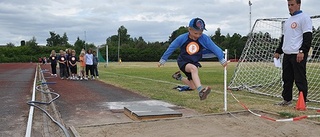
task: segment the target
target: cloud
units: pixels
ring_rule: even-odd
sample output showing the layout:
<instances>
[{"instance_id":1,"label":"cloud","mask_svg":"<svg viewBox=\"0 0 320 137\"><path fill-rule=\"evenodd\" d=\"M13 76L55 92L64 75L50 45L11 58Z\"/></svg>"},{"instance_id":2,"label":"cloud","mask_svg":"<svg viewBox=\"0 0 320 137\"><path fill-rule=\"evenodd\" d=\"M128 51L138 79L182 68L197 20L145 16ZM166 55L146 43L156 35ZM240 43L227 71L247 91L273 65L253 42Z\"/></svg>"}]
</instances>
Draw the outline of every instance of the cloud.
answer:
<instances>
[{"instance_id":1,"label":"cloud","mask_svg":"<svg viewBox=\"0 0 320 137\"><path fill-rule=\"evenodd\" d=\"M250 31L249 24L249 6L247 0L205 0L199 1L195 0L183 1L155 0L150 1L134 0L97 0L93 1L87 0L75 0L71 1L63 0L34 0L30 1L12 0L2 0L0 3L0 44L5 44L11 42L19 46L21 40L29 40L34 36L39 44L46 44L46 39L49 38L49 31L53 31L60 35L66 32L69 39L69 43L74 44L78 36L82 40L98 45L104 44L106 39L113 35L117 35L117 31L120 26L126 27L131 37L142 37L147 41L151 42L160 41L160 42L167 41L172 32L182 26L187 26L190 19L197 17L204 19L207 29L206 34L213 35L217 28L220 28L223 35L237 33L245 35ZM251 9L251 21L253 26L255 20L259 18L284 17L288 17L287 1L271 0L267 1L263 0L251 0L252 4ZM320 5L320 1L312 0L302 0L302 10L306 12L310 15L314 15L318 14L317 5Z\"/></svg>"}]
</instances>

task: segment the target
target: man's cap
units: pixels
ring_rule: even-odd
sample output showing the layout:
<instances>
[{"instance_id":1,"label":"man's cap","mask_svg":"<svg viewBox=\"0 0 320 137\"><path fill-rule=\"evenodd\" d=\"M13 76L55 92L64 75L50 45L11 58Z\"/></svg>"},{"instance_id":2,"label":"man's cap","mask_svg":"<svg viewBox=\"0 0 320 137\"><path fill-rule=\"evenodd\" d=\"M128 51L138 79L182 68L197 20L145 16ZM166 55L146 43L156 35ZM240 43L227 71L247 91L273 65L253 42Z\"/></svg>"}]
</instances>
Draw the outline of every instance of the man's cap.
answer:
<instances>
[{"instance_id":1,"label":"man's cap","mask_svg":"<svg viewBox=\"0 0 320 137\"><path fill-rule=\"evenodd\" d=\"M193 18L189 23L189 27L190 27L196 30L206 30L205 26L205 22L200 18Z\"/></svg>"}]
</instances>

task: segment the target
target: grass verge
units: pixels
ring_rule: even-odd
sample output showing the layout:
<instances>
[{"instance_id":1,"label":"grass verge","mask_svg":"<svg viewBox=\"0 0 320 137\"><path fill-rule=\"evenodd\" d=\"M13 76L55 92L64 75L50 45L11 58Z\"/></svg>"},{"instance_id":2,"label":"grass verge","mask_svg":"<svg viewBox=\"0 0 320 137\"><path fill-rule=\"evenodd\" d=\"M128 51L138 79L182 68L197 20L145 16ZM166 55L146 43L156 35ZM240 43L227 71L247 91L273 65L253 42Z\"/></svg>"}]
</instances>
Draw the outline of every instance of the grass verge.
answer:
<instances>
[{"instance_id":1,"label":"grass verge","mask_svg":"<svg viewBox=\"0 0 320 137\"><path fill-rule=\"evenodd\" d=\"M162 67L157 67L157 62L122 62L121 64L114 62L110 62L106 67L104 63L100 63L99 68L100 80L105 82L137 93L150 98L153 99L165 101L180 106L190 108L202 113L219 113L224 112L224 100L223 102L224 95L223 86L224 68L217 62L203 62L201 63L203 67L199 69L199 75L203 86L211 86L213 90L206 100L200 102L197 91L190 91L180 92L177 90L172 88L178 85L183 85L180 81L175 80L171 78L171 75L178 70L176 62L168 62ZM247 107L252 110L256 109L278 113L280 116L284 114L286 115L284 117L292 116L311 115L315 115L318 113L314 110L300 111L295 110L294 106L288 107L282 107L273 105L273 104L282 100L281 98L278 98L255 94L245 91L232 91L232 94ZM237 100L230 96L231 91L228 91L228 111L235 111L244 110L243 106L239 104ZM235 69L236 63L229 63L228 66L227 83L229 83ZM308 103L308 106L319 106L319 103ZM320 121L319 117L313 119Z\"/></svg>"}]
</instances>

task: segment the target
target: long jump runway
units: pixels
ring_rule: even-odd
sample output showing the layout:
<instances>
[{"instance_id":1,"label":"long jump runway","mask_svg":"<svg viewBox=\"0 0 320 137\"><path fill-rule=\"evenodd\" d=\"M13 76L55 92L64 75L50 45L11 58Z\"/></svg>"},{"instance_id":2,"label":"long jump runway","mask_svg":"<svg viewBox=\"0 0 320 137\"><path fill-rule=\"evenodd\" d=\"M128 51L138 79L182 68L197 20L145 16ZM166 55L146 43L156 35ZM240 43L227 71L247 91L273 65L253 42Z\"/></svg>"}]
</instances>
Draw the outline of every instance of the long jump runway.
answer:
<instances>
[{"instance_id":1,"label":"long jump runway","mask_svg":"<svg viewBox=\"0 0 320 137\"><path fill-rule=\"evenodd\" d=\"M0 137L19 137L24 136L27 122L29 106L26 104L29 100L31 96L32 85L35 72L36 64L34 63L0 63L0 105L1 103L0 112Z\"/></svg>"},{"instance_id":2,"label":"long jump runway","mask_svg":"<svg viewBox=\"0 0 320 137\"><path fill-rule=\"evenodd\" d=\"M47 84L50 89L54 92L60 94L60 98L54 102L66 126L68 127L72 126L77 127L95 125L100 125L114 123L120 123L133 121L133 119L128 116L124 115L124 107L139 106L143 106L152 107L161 105L162 106L167 107L175 111L183 113L183 116L188 116L198 114L198 113L192 110L184 108L179 107L172 104L161 101L151 99L138 94L131 91L110 85L96 79L97 80L63 80L58 77L52 77L50 71L50 65L41 65L45 78L48 83L55 83L53 84Z\"/></svg>"},{"instance_id":3,"label":"long jump runway","mask_svg":"<svg viewBox=\"0 0 320 137\"><path fill-rule=\"evenodd\" d=\"M52 77L50 74L50 64L40 66L47 83L55 83L53 84L47 84L50 90L59 94L61 97L54 101L58 112L67 128L72 127L78 127L92 125L119 123L133 121L130 117L126 116L123 112L124 107L137 106L151 106L159 105L173 108L184 114L184 116L198 114L192 110L177 107L177 106L164 102L151 99L127 90L104 83L98 80L79 81L67 80L62 80L58 77ZM29 110L27 102L31 100L33 84L36 68L38 64L34 63L2 63L0 66L0 101L1 105L0 112L0 136L25 136ZM48 134L46 133L40 133L41 134Z\"/></svg>"}]
</instances>

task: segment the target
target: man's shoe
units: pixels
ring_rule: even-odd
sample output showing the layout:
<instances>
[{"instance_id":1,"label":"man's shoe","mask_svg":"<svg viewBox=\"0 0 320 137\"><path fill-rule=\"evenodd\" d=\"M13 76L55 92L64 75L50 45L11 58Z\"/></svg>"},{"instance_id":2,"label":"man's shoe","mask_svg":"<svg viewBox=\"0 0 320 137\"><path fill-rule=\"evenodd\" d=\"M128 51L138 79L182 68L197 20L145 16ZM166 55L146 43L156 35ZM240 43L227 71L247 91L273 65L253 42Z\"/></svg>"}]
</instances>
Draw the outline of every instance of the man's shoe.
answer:
<instances>
[{"instance_id":1,"label":"man's shoe","mask_svg":"<svg viewBox=\"0 0 320 137\"><path fill-rule=\"evenodd\" d=\"M275 105L284 106L288 106L292 105L292 102L290 101L283 100L283 101L275 104Z\"/></svg>"},{"instance_id":2,"label":"man's shoe","mask_svg":"<svg viewBox=\"0 0 320 137\"><path fill-rule=\"evenodd\" d=\"M181 75L180 71L175 72L172 76L172 78L173 78L177 80L181 80Z\"/></svg>"},{"instance_id":3,"label":"man's shoe","mask_svg":"<svg viewBox=\"0 0 320 137\"><path fill-rule=\"evenodd\" d=\"M200 100L205 100L206 99L208 94L211 92L211 88L209 87L205 87L207 88L202 89L199 93Z\"/></svg>"}]
</instances>

